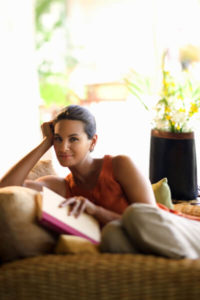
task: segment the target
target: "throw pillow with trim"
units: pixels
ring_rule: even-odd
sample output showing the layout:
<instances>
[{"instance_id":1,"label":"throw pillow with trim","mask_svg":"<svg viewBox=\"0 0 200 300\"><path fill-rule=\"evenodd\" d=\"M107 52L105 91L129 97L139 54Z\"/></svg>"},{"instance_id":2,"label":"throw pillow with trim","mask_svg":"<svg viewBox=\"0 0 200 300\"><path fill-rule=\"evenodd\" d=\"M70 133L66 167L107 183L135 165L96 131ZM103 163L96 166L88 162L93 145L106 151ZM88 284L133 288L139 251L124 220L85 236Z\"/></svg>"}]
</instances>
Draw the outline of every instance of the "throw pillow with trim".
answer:
<instances>
[{"instance_id":1,"label":"throw pillow with trim","mask_svg":"<svg viewBox=\"0 0 200 300\"><path fill-rule=\"evenodd\" d=\"M28 257L53 252L57 239L55 233L49 231L38 223L37 214L37 204L35 200L36 195L38 192L28 188L19 186L10 186L8 187L0 188L0 260L3 262L14 260L20 258Z\"/></svg>"},{"instance_id":2,"label":"throw pillow with trim","mask_svg":"<svg viewBox=\"0 0 200 300\"><path fill-rule=\"evenodd\" d=\"M164 178L159 181L153 184L152 185L153 190L156 200L156 202L164 205L168 208L170 209L174 209L174 207L172 201L170 187L169 187L167 178Z\"/></svg>"}]
</instances>

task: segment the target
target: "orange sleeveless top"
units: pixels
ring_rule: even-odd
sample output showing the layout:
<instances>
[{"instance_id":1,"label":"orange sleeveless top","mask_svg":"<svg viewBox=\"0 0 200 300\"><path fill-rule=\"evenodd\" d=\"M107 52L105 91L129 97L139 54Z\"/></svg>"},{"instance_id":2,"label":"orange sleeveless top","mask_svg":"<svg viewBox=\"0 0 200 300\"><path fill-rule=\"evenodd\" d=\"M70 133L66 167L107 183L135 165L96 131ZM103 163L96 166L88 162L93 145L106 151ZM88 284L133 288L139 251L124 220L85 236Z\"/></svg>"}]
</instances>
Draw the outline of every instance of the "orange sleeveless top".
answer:
<instances>
[{"instance_id":1,"label":"orange sleeveless top","mask_svg":"<svg viewBox=\"0 0 200 300\"><path fill-rule=\"evenodd\" d=\"M97 181L96 186L92 189L84 189L77 186L74 181L73 177L71 173L66 176L67 192L66 196L69 197L78 196L82 196L88 199L95 204L117 213L121 215L129 204L119 183L115 179L113 174L112 161L112 156L104 155L103 161L102 168Z\"/></svg>"},{"instance_id":2,"label":"orange sleeveless top","mask_svg":"<svg viewBox=\"0 0 200 300\"><path fill-rule=\"evenodd\" d=\"M66 180L67 189L66 198L77 196L82 196L88 199L95 204L103 207L109 210L117 213L122 214L129 204L121 187L119 183L115 180L113 172L112 163L112 156L104 155L103 161L102 168L97 181L96 186L92 189L84 189L77 186L74 181L71 173L66 176L65 180ZM159 208L169 212L192 220L200 221L199 217L188 215L168 208L162 204L156 203Z\"/></svg>"}]
</instances>

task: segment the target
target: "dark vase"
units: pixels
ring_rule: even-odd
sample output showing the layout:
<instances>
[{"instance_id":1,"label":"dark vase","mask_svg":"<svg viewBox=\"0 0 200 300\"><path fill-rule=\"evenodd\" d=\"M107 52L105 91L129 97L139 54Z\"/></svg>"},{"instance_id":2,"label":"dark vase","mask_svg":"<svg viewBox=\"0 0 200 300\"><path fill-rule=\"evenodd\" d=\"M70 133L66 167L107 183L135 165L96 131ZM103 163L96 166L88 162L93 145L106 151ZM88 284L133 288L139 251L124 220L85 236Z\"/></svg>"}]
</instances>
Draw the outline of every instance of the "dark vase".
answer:
<instances>
[{"instance_id":1,"label":"dark vase","mask_svg":"<svg viewBox=\"0 0 200 300\"><path fill-rule=\"evenodd\" d=\"M167 177L173 200L192 200L197 198L198 194L197 175L196 156L196 152L195 141L193 132L187 133L176 133L166 132L155 130L151 130L150 153L150 165L149 171L150 179L151 183L154 183L165 177Z\"/></svg>"}]
</instances>

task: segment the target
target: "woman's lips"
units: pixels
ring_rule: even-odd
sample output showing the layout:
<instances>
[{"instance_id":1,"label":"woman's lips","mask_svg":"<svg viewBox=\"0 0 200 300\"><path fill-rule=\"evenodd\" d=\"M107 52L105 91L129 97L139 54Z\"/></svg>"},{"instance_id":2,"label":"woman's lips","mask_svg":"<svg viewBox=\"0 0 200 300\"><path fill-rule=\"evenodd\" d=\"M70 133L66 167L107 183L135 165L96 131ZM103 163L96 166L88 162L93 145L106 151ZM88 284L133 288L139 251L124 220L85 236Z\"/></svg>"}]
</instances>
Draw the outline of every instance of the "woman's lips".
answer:
<instances>
[{"instance_id":1,"label":"woman's lips","mask_svg":"<svg viewBox=\"0 0 200 300\"><path fill-rule=\"evenodd\" d=\"M72 155L68 154L59 154L58 156L63 159L67 159L72 157Z\"/></svg>"}]
</instances>

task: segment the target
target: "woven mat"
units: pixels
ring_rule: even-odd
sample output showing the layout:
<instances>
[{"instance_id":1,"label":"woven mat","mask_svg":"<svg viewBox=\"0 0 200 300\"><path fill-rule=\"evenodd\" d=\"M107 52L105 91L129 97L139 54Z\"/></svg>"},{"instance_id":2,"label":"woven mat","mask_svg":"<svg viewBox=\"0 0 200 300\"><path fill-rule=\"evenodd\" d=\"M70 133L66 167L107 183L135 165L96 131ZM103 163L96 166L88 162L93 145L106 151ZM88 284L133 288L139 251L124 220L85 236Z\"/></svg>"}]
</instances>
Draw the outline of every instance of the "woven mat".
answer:
<instances>
[{"instance_id":1,"label":"woven mat","mask_svg":"<svg viewBox=\"0 0 200 300\"><path fill-rule=\"evenodd\" d=\"M21 260L3 265L0 269L0 299L3 300L61 300L75 300L79 299L96 300L131 300L135 299L148 300L159 300L163 299L178 300L200 300L200 260L191 260L187 259L175 260L146 255L112 254L98 254L92 255L87 254L83 255L52 255L30 258Z\"/></svg>"}]
</instances>

